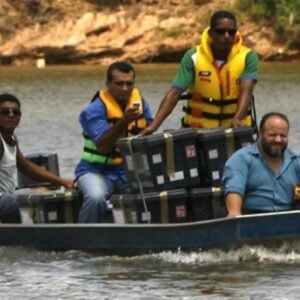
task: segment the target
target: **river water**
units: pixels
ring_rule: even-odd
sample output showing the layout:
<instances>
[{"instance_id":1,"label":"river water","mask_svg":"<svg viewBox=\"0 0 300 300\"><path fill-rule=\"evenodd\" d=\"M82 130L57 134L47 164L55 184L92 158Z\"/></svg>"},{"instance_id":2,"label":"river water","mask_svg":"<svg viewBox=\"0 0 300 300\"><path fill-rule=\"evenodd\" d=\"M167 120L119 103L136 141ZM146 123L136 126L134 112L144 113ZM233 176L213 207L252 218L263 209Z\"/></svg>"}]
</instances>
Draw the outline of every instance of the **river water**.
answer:
<instances>
[{"instance_id":1,"label":"river water","mask_svg":"<svg viewBox=\"0 0 300 300\"><path fill-rule=\"evenodd\" d=\"M266 248L262 247L246 246L241 249L228 251L214 250L189 253L173 253L167 252L131 257L105 256L77 251L59 252L42 252L30 249L0 247L0 299L163 299L300 299L300 244L291 243ZM81 155L82 147L81 130L77 121L78 114L99 88L104 87L105 69L97 66L53 66L42 69L27 67L0 67L0 91L12 93L19 97L22 103L23 117L17 132L23 153L50 151L58 152L61 176L73 178L73 170ZM255 89L258 122L263 114L271 110L283 112L288 115L291 123L290 148L300 152L300 122L299 115L300 75L300 63L263 63L261 67L260 79ZM137 65L137 85L151 104L154 114L163 95L167 90L178 65ZM181 103L167 120L160 129L180 128Z\"/></svg>"}]
</instances>

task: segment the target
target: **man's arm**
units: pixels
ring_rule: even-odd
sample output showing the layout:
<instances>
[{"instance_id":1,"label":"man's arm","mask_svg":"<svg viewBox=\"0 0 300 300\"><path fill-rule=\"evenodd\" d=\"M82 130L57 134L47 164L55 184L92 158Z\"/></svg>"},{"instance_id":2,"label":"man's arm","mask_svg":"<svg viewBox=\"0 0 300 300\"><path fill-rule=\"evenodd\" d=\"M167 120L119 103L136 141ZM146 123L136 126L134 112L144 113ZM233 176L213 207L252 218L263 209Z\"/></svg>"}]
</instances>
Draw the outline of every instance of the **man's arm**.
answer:
<instances>
[{"instance_id":1,"label":"man's arm","mask_svg":"<svg viewBox=\"0 0 300 300\"><path fill-rule=\"evenodd\" d=\"M243 200L241 196L237 193L228 193L226 196L225 200L228 213L227 217L232 217L237 216L242 214L242 204Z\"/></svg>"},{"instance_id":2,"label":"man's arm","mask_svg":"<svg viewBox=\"0 0 300 300\"><path fill-rule=\"evenodd\" d=\"M61 185L67 188L72 188L74 185L73 180L70 180L62 178L53 173L52 173L41 167L35 164L26 158L24 156L18 148L17 150L17 168L23 173L27 175L31 178L53 183Z\"/></svg>"},{"instance_id":3,"label":"man's arm","mask_svg":"<svg viewBox=\"0 0 300 300\"><path fill-rule=\"evenodd\" d=\"M240 84L240 90L238 99L237 104L237 110L232 120L232 127L237 127L241 126L241 122L246 116L248 112L251 101L252 95L255 85L255 81L251 79L247 80L242 80Z\"/></svg>"},{"instance_id":4,"label":"man's arm","mask_svg":"<svg viewBox=\"0 0 300 300\"><path fill-rule=\"evenodd\" d=\"M172 83L171 87L162 100L158 110L152 124L142 131L141 135L151 134L156 131L173 110L177 104L179 100L182 93L189 87L193 84L194 80L195 72L194 67L195 69L194 63L192 57L197 52L195 47L187 51L184 55L181 61L175 78Z\"/></svg>"},{"instance_id":5,"label":"man's arm","mask_svg":"<svg viewBox=\"0 0 300 300\"><path fill-rule=\"evenodd\" d=\"M148 127L144 129L141 133L143 135L151 134L157 130L163 122L173 110L175 107L182 93L182 90L172 87L166 94L161 103L155 117L153 121Z\"/></svg>"},{"instance_id":6,"label":"man's arm","mask_svg":"<svg viewBox=\"0 0 300 300\"><path fill-rule=\"evenodd\" d=\"M249 176L251 176L249 173L249 166L251 163L253 157L249 153L251 145L238 150L229 157L225 164L222 181L222 185L225 195L225 201L228 212L229 217L243 214L242 213L243 202L247 195L246 191L247 189Z\"/></svg>"},{"instance_id":7,"label":"man's arm","mask_svg":"<svg viewBox=\"0 0 300 300\"><path fill-rule=\"evenodd\" d=\"M241 121L245 118L248 112L251 100L255 85L258 79L259 58L256 52L251 51L246 55L245 69L242 75L239 90L239 95L237 103L237 110L234 117L232 121L232 127L238 127L241 125Z\"/></svg>"},{"instance_id":8,"label":"man's arm","mask_svg":"<svg viewBox=\"0 0 300 300\"><path fill-rule=\"evenodd\" d=\"M140 114L139 109L132 107L130 107L125 110L123 117L116 122L113 126L98 139L96 143L97 149L99 153L104 154L104 155L109 153L115 148L117 139L118 139L125 136L125 132L129 123L133 121L138 119Z\"/></svg>"}]
</instances>

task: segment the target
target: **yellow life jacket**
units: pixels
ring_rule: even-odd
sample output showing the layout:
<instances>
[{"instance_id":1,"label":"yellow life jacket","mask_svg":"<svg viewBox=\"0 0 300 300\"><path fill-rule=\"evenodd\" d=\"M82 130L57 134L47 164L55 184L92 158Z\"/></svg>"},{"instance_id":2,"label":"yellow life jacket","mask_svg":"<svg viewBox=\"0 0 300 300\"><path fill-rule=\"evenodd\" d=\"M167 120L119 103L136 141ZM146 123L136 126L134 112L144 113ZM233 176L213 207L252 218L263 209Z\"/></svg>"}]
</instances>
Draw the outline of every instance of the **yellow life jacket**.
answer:
<instances>
[{"instance_id":1,"label":"yellow life jacket","mask_svg":"<svg viewBox=\"0 0 300 300\"><path fill-rule=\"evenodd\" d=\"M214 63L214 58L210 46L210 38L208 33L209 27L203 32L201 45L196 47L195 80L194 84L191 88L191 99L188 100L188 106L184 109L186 113L183 119L183 126L199 128L210 128L223 127L227 128L231 126L231 121L237 109L237 100L239 93L239 87L240 79L245 67L246 56L250 49L242 45L242 40L241 35L237 32L235 42L229 54L226 62L219 69ZM243 125L251 126L250 108L249 113L242 121Z\"/></svg>"},{"instance_id":2,"label":"yellow life jacket","mask_svg":"<svg viewBox=\"0 0 300 300\"><path fill-rule=\"evenodd\" d=\"M121 155L119 150L117 147L108 155L104 155L99 153L97 149L96 144L86 135L88 134L83 133L84 139L84 150L83 154L82 159L90 163L94 163L101 165L120 165L122 161ZM140 115L139 119L128 124L125 136L137 135L140 132L147 126L147 122L144 116L144 108L142 98L139 90L135 88L132 92L131 96L126 106L126 107L132 107L134 103L139 103ZM105 106L106 109L108 122L111 128L119 119L123 117L124 113L118 103L113 97L107 90L102 90L95 96L98 96Z\"/></svg>"}]
</instances>

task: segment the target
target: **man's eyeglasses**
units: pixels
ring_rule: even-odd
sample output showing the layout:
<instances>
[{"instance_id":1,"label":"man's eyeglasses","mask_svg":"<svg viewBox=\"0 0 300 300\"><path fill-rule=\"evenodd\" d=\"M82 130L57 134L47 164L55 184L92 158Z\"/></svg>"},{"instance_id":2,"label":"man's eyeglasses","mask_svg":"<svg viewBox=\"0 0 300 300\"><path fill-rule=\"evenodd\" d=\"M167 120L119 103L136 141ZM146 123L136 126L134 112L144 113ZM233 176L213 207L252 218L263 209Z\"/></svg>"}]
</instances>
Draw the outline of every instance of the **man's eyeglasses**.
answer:
<instances>
[{"instance_id":1,"label":"man's eyeglasses","mask_svg":"<svg viewBox=\"0 0 300 300\"><path fill-rule=\"evenodd\" d=\"M21 111L19 109L15 108L0 108L0 114L6 116L7 116L11 113L16 116L20 116L21 115Z\"/></svg>"},{"instance_id":2,"label":"man's eyeglasses","mask_svg":"<svg viewBox=\"0 0 300 300\"><path fill-rule=\"evenodd\" d=\"M220 28L217 28L213 29L213 32L219 35L225 35L223 34L227 33L231 36L233 36L237 33L237 29L234 28L230 29Z\"/></svg>"}]
</instances>

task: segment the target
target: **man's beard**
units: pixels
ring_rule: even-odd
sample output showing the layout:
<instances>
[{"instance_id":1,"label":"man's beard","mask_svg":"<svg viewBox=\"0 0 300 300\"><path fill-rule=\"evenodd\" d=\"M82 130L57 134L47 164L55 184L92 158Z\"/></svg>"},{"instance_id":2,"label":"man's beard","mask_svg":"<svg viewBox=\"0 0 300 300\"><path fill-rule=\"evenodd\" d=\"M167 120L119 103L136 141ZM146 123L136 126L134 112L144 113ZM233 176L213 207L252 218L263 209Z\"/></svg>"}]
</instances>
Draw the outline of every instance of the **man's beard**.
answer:
<instances>
[{"instance_id":1,"label":"man's beard","mask_svg":"<svg viewBox=\"0 0 300 300\"><path fill-rule=\"evenodd\" d=\"M273 142L271 143L267 143L262 140L261 141L261 146L264 153L273 158L275 158L282 157L284 152L285 151L287 147L287 143L277 143ZM275 149L271 147L275 145L277 146L276 149ZM278 147L279 145L280 147L280 148Z\"/></svg>"}]
</instances>

